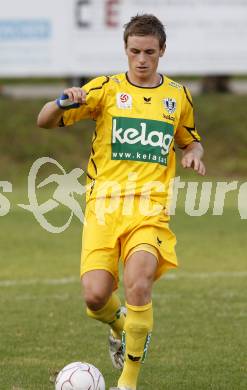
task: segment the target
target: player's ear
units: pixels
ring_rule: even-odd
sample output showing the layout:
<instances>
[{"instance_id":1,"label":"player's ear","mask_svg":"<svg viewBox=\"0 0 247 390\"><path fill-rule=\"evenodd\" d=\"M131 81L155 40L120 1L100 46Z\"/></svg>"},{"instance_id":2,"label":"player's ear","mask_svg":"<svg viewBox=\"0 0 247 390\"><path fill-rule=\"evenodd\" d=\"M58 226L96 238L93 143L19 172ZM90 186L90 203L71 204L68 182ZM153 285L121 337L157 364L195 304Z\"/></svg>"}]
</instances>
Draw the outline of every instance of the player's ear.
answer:
<instances>
[{"instance_id":1,"label":"player's ear","mask_svg":"<svg viewBox=\"0 0 247 390\"><path fill-rule=\"evenodd\" d=\"M164 44L164 45L160 50L160 56L161 58L164 54L166 49L166 44Z\"/></svg>"}]
</instances>

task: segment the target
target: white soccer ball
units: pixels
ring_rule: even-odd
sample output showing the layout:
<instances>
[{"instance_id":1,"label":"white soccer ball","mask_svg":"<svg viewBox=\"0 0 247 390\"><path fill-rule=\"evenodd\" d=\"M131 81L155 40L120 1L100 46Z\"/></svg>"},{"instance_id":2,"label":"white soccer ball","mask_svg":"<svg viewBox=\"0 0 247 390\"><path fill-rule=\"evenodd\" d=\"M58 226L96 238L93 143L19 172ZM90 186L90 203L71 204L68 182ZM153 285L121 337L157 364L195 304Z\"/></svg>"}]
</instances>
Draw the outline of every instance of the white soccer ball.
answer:
<instances>
[{"instance_id":1,"label":"white soccer ball","mask_svg":"<svg viewBox=\"0 0 247 390\"><path fill-rule=\"evenodd\" d=\"M56 379L55 384L55 390L105 390L105 382L103 377L100 371L96 367L91 364L83 362L75 362L67 365L60 371Z\"/></svg>"}]
</instances>

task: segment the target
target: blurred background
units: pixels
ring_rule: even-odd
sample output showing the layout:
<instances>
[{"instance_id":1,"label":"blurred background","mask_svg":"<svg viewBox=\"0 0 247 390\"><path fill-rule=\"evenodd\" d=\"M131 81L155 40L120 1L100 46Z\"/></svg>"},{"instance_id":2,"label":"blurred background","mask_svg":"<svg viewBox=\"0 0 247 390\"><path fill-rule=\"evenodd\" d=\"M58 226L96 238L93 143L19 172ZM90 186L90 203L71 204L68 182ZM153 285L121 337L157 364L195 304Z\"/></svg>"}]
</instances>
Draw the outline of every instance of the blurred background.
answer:
<instances>
[{"instance_id":1,"label":"blurred background","mask_svg":"<svg viewBox=\"0 0 247 390\"><path fill-rule=\"evenodd\" d=\"M204 145L207 176L204 180L213 182L213 195L218 181L237 182L237 190L226 194L223 216L212 216L214 194L207 213L200 218L187 216L184 206L186 190L180 190L179 203L172 224L178 238L177 249L181 266L158 283L153 297L155 305L159 308L157 330L151 349L152 356L140 383L140 390L150 388L176 390L235 390L246 389L246 368L244 353L246 349L246 275L246 219L240 218L238 207L238 189L247 179L247 49L247 0L241 0L23 0L0 1L0 182L10 182L13 190L0 187L0 389L22 390L53 389L48 377L68 362L75 360L88 360L102 370L108 383L116 384L116 374L112 372L102 340L106 336L103 328L87 320L81 309L79 270L82 224L74 217L69 228L61 234L51 234L42 228L31 213L18 207L19 203L28 204L27 180L31 166L40 156L55 158L67 172L78 166L86 169L94 126L94 122L84 121L68 128L48 130L38 129L35 122L40 109L46 102L59 96L65 87L84 84L88 80L98 75L108 75L126 71L127 67L122 36L124 24L135 14L149 12L159 17L167 29L167 51L160 63L159 71L188 87L193 95L197 127ZM63 225L71 214L61 205L46 216L52 224ZM178 173L184 181L199 179L191 172L182 170L178 163ZM40 202L51 198L56 186L50 185L42 192ZM43 169L43 173L61 173L48 163ZM94 330L95 348L89 334ZM164 346L160 347L160 339L164 340ZM84 205L84 199L77 199Z\"/></svg>"},{"instance_id":2,"label":"blurred background","mask_svg":"<svg viewBox=\"0 0 247 390\"><path fill-rule=\"evenodd\" d=\"M123 26L134 14L146 12L154 13L163 21L167 31L167 51L161 61L159 71L189 87L195 100L197 126L207 147L206 159L209 175L224 175L245 174L245 147L246 143L245 118L245 109L247 86L247 52L245 43L247 39L247 2L242 0L231 2L227 0L103 0L52 0L35 1L29 0L10 0L6 3L1 0L0 33L0 79L1 113L0 172L10 178L14 175L21 177L21 168L33 162L36 156L45 155L61 159L70 167L86 164L92 124L79 124L80 133L73 130L62 130L59 137L56 132L38 131L35 125L37 114L44 102L58 96L66 86L82 85L88 80L98 75L108 75L126 71L127 63L124 52L123 39ZM84 132L85 127L90 129ZM215 164L217 158L217 170Z\"/></svg>"}]
</instances>

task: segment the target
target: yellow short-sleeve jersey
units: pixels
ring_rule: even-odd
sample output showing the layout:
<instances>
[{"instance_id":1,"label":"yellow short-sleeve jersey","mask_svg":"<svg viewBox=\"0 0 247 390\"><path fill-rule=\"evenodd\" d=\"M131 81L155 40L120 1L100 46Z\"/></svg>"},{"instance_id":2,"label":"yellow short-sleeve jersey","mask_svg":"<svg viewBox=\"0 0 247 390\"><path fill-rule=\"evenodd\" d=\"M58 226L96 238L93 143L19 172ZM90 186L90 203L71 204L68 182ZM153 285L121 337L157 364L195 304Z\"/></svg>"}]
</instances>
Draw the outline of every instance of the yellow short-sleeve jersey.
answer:
<instances>
[{"instance_id":1,"label":"yellow short-sleeve jersey","mask_svg":"<svg viewBox=\"0 0 247 390\"><path fill-rule=\"evenodd\" d=\"M86 103L78 108L65 111L62 120L65 127L86 118L90 118L96 120L96 128L92 143L92 150L88 165L88 176L94 185L90 192L90 199L105 195L105 193L122 195L131 194L142 195L146 194L157 201L166 202L168 186L175 173L175 152L174 143L183 148L195 141L199 142L200 138L195 128L192 99L189 90L165 76L162 76L161 84L153 88L139 87L132 84L128 79L128 75L123 73L109 77L103 76L94 79L82 87L87 93Z\"/></svg>"}]
</instances>

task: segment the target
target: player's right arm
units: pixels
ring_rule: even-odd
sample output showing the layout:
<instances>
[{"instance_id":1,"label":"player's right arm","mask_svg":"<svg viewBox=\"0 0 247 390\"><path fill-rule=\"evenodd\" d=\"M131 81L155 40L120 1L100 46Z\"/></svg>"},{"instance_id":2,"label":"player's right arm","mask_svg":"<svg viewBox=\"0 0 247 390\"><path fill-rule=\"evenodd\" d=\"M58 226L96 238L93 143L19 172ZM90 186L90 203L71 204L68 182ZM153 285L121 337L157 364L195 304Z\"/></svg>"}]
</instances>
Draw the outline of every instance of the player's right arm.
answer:
<instances>
[{"instance_id":1,"label":"player's right arm","mask_svg":"<svg viewBox=\"0 0 247 390\"><path fill-rule=\"evenodd\" d=\"M86 103L86 91L78 87L73 87L64 90L62 95L57 99L55 101L51 101L45 104L38 115L37 122L38 127L49 129L59 127L63 116L65 111L77 108Z\"/></svg>"}]
</instances>

